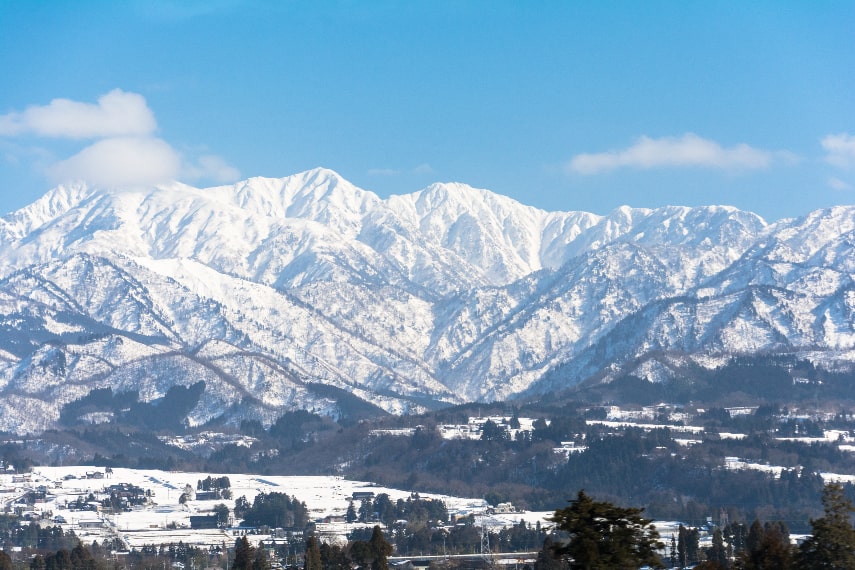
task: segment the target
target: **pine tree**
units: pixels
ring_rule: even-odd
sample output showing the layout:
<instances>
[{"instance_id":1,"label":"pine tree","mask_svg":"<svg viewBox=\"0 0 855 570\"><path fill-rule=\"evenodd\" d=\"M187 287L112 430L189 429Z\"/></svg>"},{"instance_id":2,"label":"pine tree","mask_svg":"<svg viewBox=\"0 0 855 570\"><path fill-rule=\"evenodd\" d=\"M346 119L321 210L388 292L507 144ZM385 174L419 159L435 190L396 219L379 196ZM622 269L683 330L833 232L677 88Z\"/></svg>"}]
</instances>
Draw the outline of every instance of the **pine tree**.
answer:
<instances>
[{"instance_id":1,"label":"pine tree","mask_svg":"<svg viewBox=\"0 0 855 570\"><path fill-rule=\"evenodd\" d=\"M386 540L379 525L375 525L373 529L372 535L368 543L371 549L373 555L372 570L388 570L388 564L387 560L388 556L392 554L393 548Z\"/></svg>"},{"instance_id":2,"label":"pine tree","mask_svg":"<svg viewBox=\"0 0 855 570\"><path fill-rule=\"evenodd\" d=\"M822 497L824 516L811 521L812 535L801 544L797 558L797 568L806 570L821 569L855 569L855 531L850 520L850 515L855 509L851 501L845 497L843 485L832 483L825 486Z\"/></svg>"},{"instance_id":3,"label":"pine tree","mask_svg":"<svg viewBox=\"0 0 855 570\"><path fill-rule=\"evenodd\" d=\"M759 552L765 535L765 531L762 524L756 518L750 527L746 540L746 559L749 560L754 557L755 553Z\"/></svg>"},{"instance_id":4,"label":"pine tree","mask_svg":"<svg viewBox=\"0 0 855 570\"><path fill-rule=\"evenodd\" d=\"M684 567L688 565L687 546L687 529L681 524L678 529L678 559L679 567Z\"/></svg>"},{"instance_id":5,"label":"pine tree","mask_svg":"<svg viewBox=\"0 0 855 570\"><path fill-rule=\"evenodd\" d=\"M555 549L555 545L551 537L547 536L544 541L542 549L538 553L534 565L534 570L564 570L564 564L553 555Z\"/></svg>"},{"instance_id":6,"label":"pine tree","mask_svg":"<svg viewBox=\"0 0 855 570\"><path fill-rule=\"evenodd\" d=\"M311 534L307 540L306 547L304 565L304 570L322 570L323 568L321 557L320 548L314 534Z\"/></svg>"},{"instance_id":7,"label":"pine tree","mask_svg":"<svg viewBox=\"0 0 855 570\"><path fill-rule=\"evenodd\" d=\"M618 507L607 502L596 502L582 491L579 491L577 498L571 502L570 506L556 511L550 520L556 523L557 528L569 534L569 541L556 547L553 554L566 560L570 568L589 570L596 569L637 568L644 565L660 568L665 568L656 552L665 547L658 539L658 533L649 520L641 517L642 509Z\"/></svg>"},{"instance_id":8,"label":"pine tree","mask_svg":"<svg viewBox=\"0 0 855 570\"><path fill-rule=\"evenodd\" d=\"M350 570L351 566L346 553L339 545L331 545L325 542L320 545L320 557L323 570Z\"/></svg>"},{"instance_id":9,"label":"pine tree","mask_svg":"<svg viewBox=\"0 0 855 570\"><path fill-rule=\"evenodd\" d=\"M715 564L721 568L729 568L729 562L721 530L717 528L713 532L711 547L707 550L707 560Z\"/></svg>"},{"instance_id":10,"label":"pine tree","mask_svg":"<svg viewBox=\"0 0 855 570\"><path fill-rule=\"evenodd\" d=\"M366 498L361 501L359 511L359 521L365 523L370 522L373 516L374 509L373 508L373 503L370 498Z\"/></svg>"},{"instance_id":11,"label":"pine tree","mask_svg":"<svg viewBox=\"0 0 855 570\"><path fill-rule=\"evenodd\" d=\"M698 528L690 528L686 530L686 557L689 565L693 565L699 563L699 554L700 550L699 543L700 534Z\"/></svg>"},{"instance_id":12,"label":"pine tree","mask_svg":"<svg viewBox=\"0 0 855 570\"><path fill-rule=\"evenodd\" d=\"M255 549L251 547L245 535L236 541L235 548L235 556L230 570L252 570L253 564L255 557Z\"/></svg>"},{"instance_id":13,"label":"pine tree","mask_svg":"<svg viewBox=\"0 0 855 570\"><path fill-rule=\"evenodd\" d=\"M783 523L767 523L764 528L759 542L754 550L746 551L744 569L749 570L789 570L792 566L792 548L790 544L788 531Z\"/></svg>"},{"instance_id":14,"label":"pine tree","mask_svg":"<svg viewBox=\"0 0 855 570\"><path fill-rule=\"evenodd\" d=\"M260 546L255 549L255 554L253 558L252 566L252 570L271 570L271 566L270 561L265 548Z\"/></svg>"}]
</instances>

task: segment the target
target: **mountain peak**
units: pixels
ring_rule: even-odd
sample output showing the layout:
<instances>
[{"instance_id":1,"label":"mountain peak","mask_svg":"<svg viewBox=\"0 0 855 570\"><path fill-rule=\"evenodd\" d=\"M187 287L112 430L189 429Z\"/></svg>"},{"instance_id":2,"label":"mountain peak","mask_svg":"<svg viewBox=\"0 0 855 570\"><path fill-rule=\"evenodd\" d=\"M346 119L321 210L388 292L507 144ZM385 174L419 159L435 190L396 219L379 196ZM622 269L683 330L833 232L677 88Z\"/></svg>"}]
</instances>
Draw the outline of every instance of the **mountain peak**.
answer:
<instances>
[{"instance_id":1,"label":"mountain peak","mask_svg":"<svg viewBox=\"0 0 855 570\"><path fill-rule=\"evenodd\" d=\"M843 368L855 343L851 282L855 229L855 207L837 207L769 226L758 216L728 206L641 208L621 207L604 216L580 212L546 212L492 192L456 182L436 183L414 193L381 199L323 167L280 178L251 178L233 185L199 189L177 183L148 188L104 190L80 185L59 186L26 208L0 219L0 429L22 430L32 418L22 418L9 406L30 410L40 426L59 418L61 406L98 387L137 392L148 401L162 396L173 386L205 381L207 388L188 418L198 424L222 415L227 422L253 416L268 423L286 411L305 406L335 412L337 404L317 384L345 389L392 412L421 409L423 403L506 398L529 391L563 364L563 384L613 375L621 365L657 352L687 359L786 347L795 354L818 355Z\"/></svg>"}]
</instances>

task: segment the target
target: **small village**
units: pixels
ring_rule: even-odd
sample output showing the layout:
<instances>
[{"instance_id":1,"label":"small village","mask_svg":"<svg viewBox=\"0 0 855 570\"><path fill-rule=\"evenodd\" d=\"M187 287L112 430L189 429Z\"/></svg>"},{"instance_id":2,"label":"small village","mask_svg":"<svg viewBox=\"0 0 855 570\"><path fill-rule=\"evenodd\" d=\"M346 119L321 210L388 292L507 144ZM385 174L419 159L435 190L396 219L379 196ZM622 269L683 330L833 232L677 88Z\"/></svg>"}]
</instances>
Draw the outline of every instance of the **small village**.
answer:
<instances>
[{"instance_id":1,"label":"small village","mask_svg":"<svg viewBox=\"0 0 855 570\"><path fill-rule=\"evenodd\" d=\"M254 546L268 548L273 560L284 545L294 557L301 556L307 528L323 542L347 544L348 535L360 528L372 528L377 522L370 517L367 522L348 521L348 510L385 493L392 501L414 497L411 492L379 487L365 482L349 481L339 477L292 477L231 474L225 476L231 483L226 493L198 490L209 474L84 467L39 467L28 473L16 474L13 466L6 465L0 479L0 505L4 514L15 515L21 526L57 527L76 536L85 544L116 545L115 555L159 545L183 545L226 553L240 536L246 536ZM286 493L305 503L309 513L309 527L290 528L246 527L230 513L224 520L217 517L218 507L234 505L234 498L245 497L251 503L258 493ZM478 524L494 530L514 525L524 520L533 524L546 524L545 517L552 514L519 512L510 503L491 507L485 501L427 494L420 498L441 500L447 506L450 526L467 517L477 517ZM20 551L22 547L11 547L8 551Z\"/></svg>"},{"instance_id":2,"label":"small village","mask_svg":"<svg viewBox=\"0 0 855 570\"><path fill-rule=\"evenodd\" d=\"M59 528L88 544L112 544L114 556L140 549L179 544L226 555L238 537L246 537L256 548L266 548L278 564L288 565L287 555L282 559L281 552L291 552L293 564L301 555L307 529L320 540L333 544L345 544L355 531L372 528L378 522L376 513L361 516L359 521L351 514L384 494L393 502L417 496L410 490L393 489L334 476L307 477L193 473L88 466L38 467L29 472L18 473L13 464L0 464L0 506L5 515L14 515L19 524ZM601 428L619 430L629 426L643 430L668 429L677 443L686 447L699 443L705 428L689 425L693 414L666 404L625 410L613 405L598 411L585 423ZM487 533L521 524L548 528L551 512L524 512L507 501L491 505L482 499L423 494L420 498L441 500L448 512L448 522L435 521L434 525L451 529L469 519ZM234 515L235 499L245 498L248 504L263 493L285 493L306 504L309 525L299 528L248 526ZM471 416L466 423L438 425L437 429L444 439L481 439L491 434L513 440L530 437L538 419L496 415L487 417ZM206 432L172 439L170 444L190 447L237 441L251 446L251 438ZM842 451L855 451L851 430L829 430L823 433L789 439L832 442ZM737 470L751 469L780 474L781 467L748 462L734 456L726 459L726 468ZM583 433L563 443L553 451L568 458L586 449ZM409 437L422 426L408 428L371 430L369 437ZM699 529L700 544L709 544L711 530L722 521L712 512L707 524ZM663 537L673 536L680 522L656 521L657 528ZM725 410L732 417L755 414L757 408L735 408ZM854 481L855 476L844 474L823 474L831 481ZM720 438L743 438L743 433L718 433ZM477 558L487 546L483 545L466 554ZM227 484L211 486L210 481L225 480Z\"/></svg>"}]
</instances>

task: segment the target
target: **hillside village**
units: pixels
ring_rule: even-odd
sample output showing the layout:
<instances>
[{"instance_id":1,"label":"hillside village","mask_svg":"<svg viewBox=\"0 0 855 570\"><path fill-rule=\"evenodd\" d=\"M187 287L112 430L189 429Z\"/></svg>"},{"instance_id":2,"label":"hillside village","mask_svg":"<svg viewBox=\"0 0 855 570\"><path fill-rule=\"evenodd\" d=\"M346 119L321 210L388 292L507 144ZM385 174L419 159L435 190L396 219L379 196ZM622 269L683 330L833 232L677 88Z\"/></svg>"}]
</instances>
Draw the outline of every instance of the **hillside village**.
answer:
<instances>
[{"instance_id":1,"label":"hillside village","mask_svg":"<svg viewBox=\"0 0 855 570\"><path fill-rule=\"evenodd\" d=\"M5 466L9 472L0 475L0 504L5 517L14 516L23 529L31 525L58 528L67 534L71 533L87 544L111 544L119 555L155 545L183 545L223 552L232 547L237 537L247 536L252 544L269 548L272 554L283 545L302 555L307 529L326 542L345 544L352 532L379 524L375 514L364 520L348 520L348 512L383 495L394 501L417 500L440 501L449 514L445 522L435 521L430 524L451 525L477 517L478 523L494 531L524 522L546 526L548 513L519 512L509 504L493 508L483 500L414 493L336 477L292 477L233 474L218 477L229 481L228 494L200 490L207 474L82 467L40 467L29 473L15 474L13 466ZM305 504L308 511L308 525L286 528L247 526L233 515L235 502L223 496L246 498L250 504L260 493L287 493ZM227 517L218 520L218 510L229 504ZM408 521L396 521L396 525L406 525ZM20 552L22 546L7 549Z\"/></svg>"},{"instance_id":2,"label":"hillside village","mask_svg":"<svg viewBox=\"0 0 855 570\"><path fill-rule=\"evenodd\" d=\"M328 543L343 544L379 523L403 545L416 544L406 530L412 521L404 519L382 523L376 504L380 497L399 502L413 499L442 501L447 515L430 523L432 532L457 538L464 528L485 529L484 535L507 546L505 534L521 530L531 534L529 548L538 549L533 537L546 535L552 510L528 511L507 500L455 497L350 480L340 476L293 477L244 474L219 474L86 466L38 466L18 472L14 464L3 461L0 465L0 505L7 521L14 521L22 529L35 526L58 529L89 544L107 545L116 556L151 550L153 545L179 544L226 556L237 538L246 535L254 546L269 549L271 559L288 566L286 551L296 560L305 542L307 530ZM751 431L717 429L723 425L748 425L758 413L767 413L755 406L723 408L715 411L665 404L646 406L602 406L586 409L583 429L552 446L555 464L573 464L587 452L592 438L621 438L628 433L667 434L675 448L663 446L660 453L675 454L668 449L690 449L712 441L745 440ZM445 442L518 444L533 440L539 430L550 429L554 420L512 414L470 415L460 422L440 422L428 429L422 424L410 427L378 427L365 430L366 445L378 446L396 440L408 441L427 430ZM772 420L774 440L808 445L822 443L848 455L855 449L851 414L806 412L781 408ZM292 527L247 525L236 513L240 500L247 504L268 493L284 493L305 504L308 524ZM182 450L211 453L227 447L252 451L264 443L259 437L236 433L203 431L176 436L160 436L161 442ZM721 467L734 472L754 471L782 478L793 466L728 455ZM696 529L700 547L709 546L712 530L729 524L725 509L709 511L685 526ZM855 476L845 472L822 472L824 482L855 483ZM480 534L469 534L463 556L476 556L482 546ZM664 537L676 536L681 522L656 521L657 528ZM24 555L25 546L10 547ZM798 541L803 535L791 534L791 540ZM38 446L38 437L25 443ZM435 552L438 545L422 547Z\"/></svg>"}]
</instances>

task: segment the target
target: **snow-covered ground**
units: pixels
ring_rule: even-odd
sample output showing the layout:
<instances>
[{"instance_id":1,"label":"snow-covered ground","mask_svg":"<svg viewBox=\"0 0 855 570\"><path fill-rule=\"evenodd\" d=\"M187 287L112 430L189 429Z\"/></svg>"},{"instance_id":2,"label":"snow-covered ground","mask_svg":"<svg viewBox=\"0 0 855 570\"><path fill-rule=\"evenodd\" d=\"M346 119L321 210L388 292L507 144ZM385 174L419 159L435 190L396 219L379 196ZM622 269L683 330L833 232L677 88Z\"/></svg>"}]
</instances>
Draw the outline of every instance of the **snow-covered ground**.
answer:
<instances>
[{"instance_id":1,"label":"snow-covered ground","mask_svg":"<svg viewBox=\"0 0 855 570\"><path fill-rule=\"evenodd\" d=\"M231 483L232 499L178 502L187 484L195 491L198 480L224 475L212 473L174 472L117 468L107 475L102 468L87 466L67 467L38 467L24 481L22 476L0 475L0 503L11 508L18 498L30 491L41 489L47 492L45 501L36 503L33 515L52 521L57 520L67 530L72 530L85 541L102 540L119 536L128 547L140 547L147 544L176 543L182 540L185 544L212 545L232 544L240 530L198 530L190 528L190 515L211 515L216 504L224 503L231 509L236 498L245 496L250 503L258 493L281 492L293 496L306 504L311 520L317 521L317 531L325 537L342 538L357 525L338 522L321 522L328 517L344 517L354 492L386 493L393 501L410 497L410 491L388 488L365 482L347 480L337 476L263 476L244 474L226 474ZM492 529L518 523L522 518L533 525L539 520L543 525L552 512L529 512L486 515L487 504L484 500L422 493L421 498L436 498L444 501L451 516L475 514ZM99 502L106 497L104 489L120 483L135 485L151 493L151 504L144 507L134 507L132 511L112 514L87 510L70 510L80 497L87 498L91 492ZM265 539L269 535L250 535L254 541ZM91 478L97 471L104 478Z\"/></svg>"}]
</instances>

